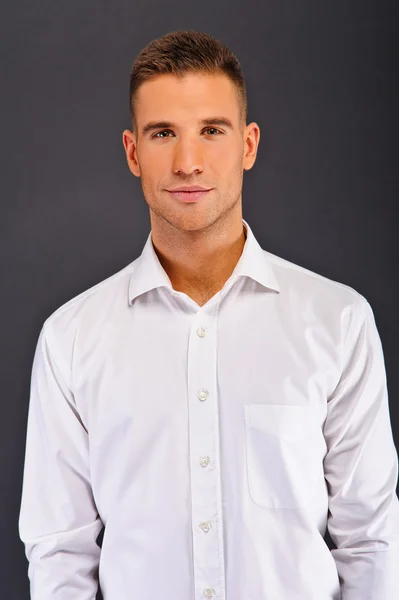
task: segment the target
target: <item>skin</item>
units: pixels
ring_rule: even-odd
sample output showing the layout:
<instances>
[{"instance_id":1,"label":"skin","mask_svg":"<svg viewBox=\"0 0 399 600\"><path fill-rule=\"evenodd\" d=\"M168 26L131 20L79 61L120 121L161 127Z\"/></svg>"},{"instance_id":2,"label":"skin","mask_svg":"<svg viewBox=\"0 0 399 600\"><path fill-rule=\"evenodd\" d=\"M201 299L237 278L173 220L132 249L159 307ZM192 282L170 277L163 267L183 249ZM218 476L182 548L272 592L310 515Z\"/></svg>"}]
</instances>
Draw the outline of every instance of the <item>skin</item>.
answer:
<instances>
[{"instance_id":1,"label":"skin","mask_svg":"<svg viewBox=\"0 0 399 600\"><path fill-rule=\"evenodd\" d=\"M247 126L241 117L240 106L235 86L224 74L189 73L181 77L169 74L156 76L142 84L138 91L135 112L137 131L123 131L123 143L129 168L136 177L140 177L144 196L149 206L153 247L175 290L186 293L201 306L221 288L233 271L242 253L246 238L242 220L242 199L243 171L251 169L256 159L260 135L259 126L253 122ZM199 185L213 189L197 203L181 203L166 190L180 185ZM161 127L143 134L143 127L150 122L168 122L170 127ZM213 121L205 125L200 121L217 117L228 118L233 127L217 124Z\"/></svg>"}]
</instances>

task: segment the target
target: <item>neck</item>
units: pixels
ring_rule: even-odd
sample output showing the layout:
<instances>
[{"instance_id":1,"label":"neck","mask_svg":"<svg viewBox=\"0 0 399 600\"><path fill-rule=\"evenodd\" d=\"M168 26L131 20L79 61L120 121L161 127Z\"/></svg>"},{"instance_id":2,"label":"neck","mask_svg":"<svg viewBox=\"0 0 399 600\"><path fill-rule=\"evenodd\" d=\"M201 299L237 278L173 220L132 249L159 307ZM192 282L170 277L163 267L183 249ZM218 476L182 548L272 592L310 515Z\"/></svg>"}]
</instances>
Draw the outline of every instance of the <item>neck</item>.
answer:
<instances>
[{"instance_id":1,"label":"neck","mask_svg":"<svg viewBox=\"0 0 399 600\"><path fill-rule=\"evenodd\" d=\"M167 274L175 290L186 292L192 290L207 295L215 293L222 287L232 273L242 253L246 238L246 231L241 217L230 224L222 227L218 224L204 231L182 231L168 225L168 230L152 226L152 241L154 249L162 266Z\"/></svg>"}]
</instances>

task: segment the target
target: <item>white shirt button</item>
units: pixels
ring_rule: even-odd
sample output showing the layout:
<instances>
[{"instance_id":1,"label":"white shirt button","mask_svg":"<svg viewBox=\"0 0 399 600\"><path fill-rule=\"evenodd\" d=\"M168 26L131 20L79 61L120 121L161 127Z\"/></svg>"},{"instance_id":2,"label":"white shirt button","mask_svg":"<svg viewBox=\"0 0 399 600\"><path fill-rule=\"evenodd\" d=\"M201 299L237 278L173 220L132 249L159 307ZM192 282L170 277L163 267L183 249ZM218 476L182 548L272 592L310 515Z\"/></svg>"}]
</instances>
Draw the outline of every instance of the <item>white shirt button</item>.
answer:
<instances>
[{"instance_id":1,"label":"white shirt button","mask_svg":"<svg viewBox=\"0 0 399 600\"><path fill-rule=\"evenodd\" d=\"M203 402L204 401L208 398L209 393L206 389L202 389L198 395L199 400Z\"/></svg>"},{"instance_id":2,"label":"white shirt button","mask_svg":"<svg viewBox=\"0 0 399 600\"><path fill-rule=\"evenodd\" d=\"M213 598L215 594L215 590L212 588L208 588L204 589L204 597L207 598Z\"/></svg>"},{"instance_id":3,"label":"white shirt button","mask_svg":"<svg viewBox=\"0 0 399 600\"><path fill-rule=\"evenodd\" d=\"M199 328L198 328L196 332L198 336L198 337L203 338L205 335L205 330L201 327Z\"/></svg>"},{"instance_id":4,"label":"white shirt button","mask_svg":"<svg viewBox=\"0 0 399 600\"><path fill-rule=\"evenodd\" d=\"M212 526L212 524L211 523L206 521L207 522L203 522L200 524L200 528L205 532L203 533L208 533Z\"/></svg>"},{"instance_id":5,"label":"white shirt button","mask_svg":"<svg viewBox=\"0 0 399 600\"><path fill-rule=\"evenodd\" d=\"M203 467L207 467L210 461L210 460L209 456L204 456L200 458L200 465Z\"/></svg>"}]
</instances>

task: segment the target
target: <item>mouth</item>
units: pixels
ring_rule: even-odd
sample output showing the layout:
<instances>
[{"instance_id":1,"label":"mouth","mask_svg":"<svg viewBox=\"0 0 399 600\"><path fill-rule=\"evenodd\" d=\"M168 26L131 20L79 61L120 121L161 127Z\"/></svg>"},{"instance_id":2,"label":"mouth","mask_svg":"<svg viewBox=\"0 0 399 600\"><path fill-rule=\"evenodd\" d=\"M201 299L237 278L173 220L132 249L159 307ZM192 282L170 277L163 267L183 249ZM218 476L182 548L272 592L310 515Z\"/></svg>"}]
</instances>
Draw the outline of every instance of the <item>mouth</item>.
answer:
<instances>
[{"instance_id":1,"label":"mouth","mask_svg":"<svg viewBox=\"0 0 399 600\"><path fill-rule=\"evenodd\" d=\"M167 190L170 195L176 199L181 202L188 203L195 203L199 201L212 191L211 189L207 190L183 191L173 191Z\"/></svg>"}]
</instances>

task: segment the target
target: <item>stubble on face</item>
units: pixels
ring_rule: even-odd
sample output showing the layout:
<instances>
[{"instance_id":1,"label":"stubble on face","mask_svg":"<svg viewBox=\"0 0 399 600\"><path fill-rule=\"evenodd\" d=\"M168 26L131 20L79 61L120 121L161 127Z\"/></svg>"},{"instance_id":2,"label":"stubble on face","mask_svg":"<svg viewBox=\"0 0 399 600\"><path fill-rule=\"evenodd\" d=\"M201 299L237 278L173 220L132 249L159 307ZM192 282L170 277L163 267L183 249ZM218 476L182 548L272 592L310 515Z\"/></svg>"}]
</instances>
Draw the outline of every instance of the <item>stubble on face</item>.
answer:
<instances>
[{"instance_id":1,"label":"stubble on face","mask_svg":"<svg viewBox=\"0 0 399 600\"><path fill-rule=\"evenodd\" d=\"M147 179L145 170L142 170L141 181L142 190L150 210L151 222L155 221L158 229L166 228L169 233L173 230L190 233L193 240L195 232L199 234L208 230L218 222L223 221L237 208L241 208L243 179L242 158L240 158L237 163L234 176L225 181L223 186L214 183L195 180L189 181L183 179L174 183L173 185L202 185L212 187L211 197L205 199L206 207L201 207L197 204L177 204L161 186L154 189L148 182L151 178Z\"/></svg>"}]
</instances>

